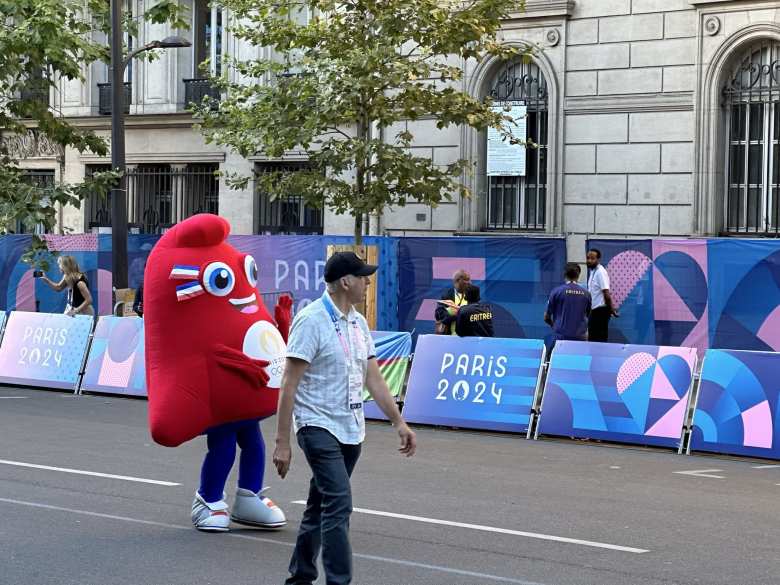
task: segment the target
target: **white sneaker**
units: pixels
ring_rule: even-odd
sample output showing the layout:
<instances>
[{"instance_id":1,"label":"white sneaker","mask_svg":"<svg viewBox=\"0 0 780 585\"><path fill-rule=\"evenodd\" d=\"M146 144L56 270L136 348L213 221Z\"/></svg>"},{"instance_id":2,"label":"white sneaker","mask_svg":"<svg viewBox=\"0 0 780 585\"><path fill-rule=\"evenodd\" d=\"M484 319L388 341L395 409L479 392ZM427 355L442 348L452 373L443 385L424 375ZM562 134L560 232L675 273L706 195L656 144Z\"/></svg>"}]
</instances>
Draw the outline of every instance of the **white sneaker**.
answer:
<instances>
[{"instance_id":1,"label":"white sneaker","mask_svg":"<svg viewBox=\"0 0 780 585\"><path fill-rule=\"evenodd\" d=\"M269 498L261 495L267 488L256 494L249 490L238 488L231 518L234 522L263 529L278 529L284 527L287 523L285 515L277 505Z\"/></svg>"},{"instance_id":2,"label":"white sneaker","mask_svg":"<svg viewBox=\"0 0 780 585\"><path fill-rule=\"evenodd\" d=\"M227 503L224 499L224 493L222 500L212 503L207 503L200 494L196 491L192 506L192 522L196 529L208 532L228 532L230 521L229 508Z\"/></svg>"}]
</instances>

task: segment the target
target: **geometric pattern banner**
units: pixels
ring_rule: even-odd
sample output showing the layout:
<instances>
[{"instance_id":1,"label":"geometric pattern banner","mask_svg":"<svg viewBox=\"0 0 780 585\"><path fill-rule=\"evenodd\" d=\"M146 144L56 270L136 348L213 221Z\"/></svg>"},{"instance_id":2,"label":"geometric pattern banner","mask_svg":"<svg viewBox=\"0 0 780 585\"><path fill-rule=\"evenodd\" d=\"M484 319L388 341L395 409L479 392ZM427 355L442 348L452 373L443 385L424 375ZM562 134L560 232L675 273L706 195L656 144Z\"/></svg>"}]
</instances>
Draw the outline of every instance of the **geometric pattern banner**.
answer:
<instances>
[{"instance_id":1,"label":"geometric pattern banner","mask_svg":"<svg viewBox=\"0 0 780 585\"><path fill-rule=\"evenodd\" d=\"M700 387L694 416L690 450L780 459L780 409L778 402L780 395L780 354L774 353L725 350L709 350L706 355L702 370Z\"/></svg>"},{"instance_id":2,"label":"geometric pattern banner","mask_svg":"<svg viewBox=\"0 0 780 585\"><path fill-rule=\"evenodd\" d=\"M528 429L533 401L536 393L544 355L544 344L543 340L464 337L437 335L421 335L418 340L405 399L403 413L407 422L465 428L523 433Z\"/></svg>"},{"instance_id":3,"label":"geometric pattern banner","mask_svg":"<svg viewBox=\"0 0 780 585\"><path fill-rule=\"evenodd\" d=\"M443 291L452 286L452 276L457 269L464 269L469 273L474 284L480 286L482 299L491 304L496 337L511 338L543 339L550 331L541 318L552 289L562 283L566 256L566 243L564 238L433 237L427 238L409 237L398 240L399 287L398 304L400 329L420 334L433 333L435 309Z\"/></svg>"},{"instance_id":4,"label":"geometric pattern banner","mask_svg":"<svg viewBox=\"0 0 780 585\"><path fill-rule=\"evenodd\" d=\"M147 396L144 357L144 321L138 317L125 317L101 316L97 322L82 384L82 390L87 391L124 395Z\"/></svg>"},{"instance_id":5,"label":"geometric pattern banner","mask_svg":"<svg viewBox=\"0 0 780 585\"><path fill-rule=\"evenodd\" d=\"M539 428L542 434L668 447L679 447L697 357L696 348L667 347L560 341L555 346L544 392Z\"/></svg>"},{"instance_id":6,"label":"geometric pattern banner","mask_svg":"<svg viewBox=\"0 0 780 585\"><path fill-rule=\"evenodd\" d=\"M700 358L709 347L763 351L780 351L780 240L719 239L649 240L590 240L587 245L602 250L602 262L610 275L612 296L621 316L610 323L610 342L637 343L698 348Z\"/></svg>"},{"instance_id":7,"label":"geometric pattern banner","mask_svg":"<svg viewBox=\"0 0 780 585\"><path fill-rule=\"evenodd\" d=\"M372 331L371 334L375 344L377 364L393 398L398 402L401 397L412 350L412 341L411 334L407 332ZM388 419L371 398L369 392L364 390L364 416L369 419L380 420Z\"/></svg>"},{"instance_id":8,"label":"geometric pattern banner","mask_svg":"<svg viewBox=\"0 0 780 585\"><path fill-rule=\"evenodd\" d=\"M0 347L0 383L75 390L93 324L93 317L81 315L73 317L62 314L54 314L13 311L9 316L5 332Z\"/></svg>"}]
</instances>

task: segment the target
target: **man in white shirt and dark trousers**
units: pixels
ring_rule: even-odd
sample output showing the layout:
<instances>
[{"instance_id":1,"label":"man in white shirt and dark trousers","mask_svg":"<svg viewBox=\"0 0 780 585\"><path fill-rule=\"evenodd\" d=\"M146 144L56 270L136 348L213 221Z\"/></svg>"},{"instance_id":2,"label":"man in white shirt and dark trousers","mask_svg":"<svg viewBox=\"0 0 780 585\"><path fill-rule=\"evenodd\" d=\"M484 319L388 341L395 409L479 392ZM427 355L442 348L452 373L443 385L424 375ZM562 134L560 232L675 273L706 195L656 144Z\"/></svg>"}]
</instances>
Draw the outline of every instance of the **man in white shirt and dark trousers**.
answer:
<instances>
[{"instance_id":1,"label":"man in white shirt and dark trousers","mask_svg":"<svg viewBox=\"0 0 780 585\"><path fill-rule=\"evenodd\" d=\"M400 453L409 457L416 452L416 437L403 420L378 367L373 341L366 320L353 307L365 300L369 279L378 267L366 265L355 253L341 252L333 255L326 264L324 274L328 292L299 312L293 323L288 342L286 367L281 386L276 444L273 460L281 477L285 478L291 463L290 431L293 418L298 442L312 471L309 494L289 568L291 574L285 585L312 585L318 577L316 560L321 548L327 585L347 585L352 582L352 553L349 538L349 520L352 510L350 477L359 457L365 434L362 394L365 387L396 429L400 438Z\"/></svg>"},{"instance_id":2,"label":"man in white shirt and dark trousers","mask_svg":"<svg viewBox=\"0 0 780 585\"><path fill-rule=\"evenodd\" d=\"M614 308L612 298L609 290L610 286L610 280L607 270L600 264L601 252L597 249L590 249L587 254L587 265L589 269L588 288L592 300L591 309L588 325L588 341L595 342L607 342L609 321L612 316L619 317L618 313Z\"/></svg>"}]
</instances>

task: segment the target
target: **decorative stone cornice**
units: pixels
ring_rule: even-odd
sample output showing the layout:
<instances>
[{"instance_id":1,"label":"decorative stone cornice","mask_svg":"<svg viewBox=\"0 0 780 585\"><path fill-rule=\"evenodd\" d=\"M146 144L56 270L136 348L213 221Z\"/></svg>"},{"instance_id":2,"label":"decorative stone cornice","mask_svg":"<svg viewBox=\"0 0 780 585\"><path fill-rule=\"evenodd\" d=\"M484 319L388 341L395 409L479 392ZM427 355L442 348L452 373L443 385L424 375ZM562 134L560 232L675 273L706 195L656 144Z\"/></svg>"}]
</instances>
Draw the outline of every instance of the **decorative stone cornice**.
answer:
<instances>
[{"instance_id":1,"label":"decorative stone cornice","mask_svg":"<svg viewBox=\"0 0 780 585\"><path fill-rule=\"evenodd\" d=\"M36 129L30 129L25 133L20 134L6 133L0 138L0 142L11 158L15 160L19 160L33 158L60 158L64 157L64 148L60 145L50 140L49 137L41 133Z\"/></svg>"},{"instance_id":2,"label":"decorative stone cornice","mask_svg":"<svg viewBox=\"0 0 780 585\"><path fill-rule=\"evenodd\" d=\"M552 17L569 17L573 12L575 4L575 0L526 0L526 5L524 11L515 12L510 15L509 20L537 18Z\"/></svg>"},{"instance_id":3,"label":"decorative stone cornice","mask_svg":"<svg viewBox=\"0 0 780 585\"><path fill-rule=\"evenodd\" d=\"M621 113L644 112L677 111L691 111L694 107L694 100L692 91L673 94L651 94L608 96L570 97L565 99L564 108L567 113L580 114Z\"/></svg>"}]
</instances>

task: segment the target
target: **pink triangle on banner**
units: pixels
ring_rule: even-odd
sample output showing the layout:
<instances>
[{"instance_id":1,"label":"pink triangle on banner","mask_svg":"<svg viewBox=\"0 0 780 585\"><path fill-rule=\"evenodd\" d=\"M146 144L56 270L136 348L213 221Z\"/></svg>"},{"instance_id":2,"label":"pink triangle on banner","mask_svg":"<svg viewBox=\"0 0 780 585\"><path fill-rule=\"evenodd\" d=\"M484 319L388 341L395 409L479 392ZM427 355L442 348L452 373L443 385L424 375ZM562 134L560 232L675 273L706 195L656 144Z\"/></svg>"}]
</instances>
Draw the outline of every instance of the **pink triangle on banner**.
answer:
<instances>
[{"instance_id":1,"label":"pink triangle on banner","mask_svg":"<svg viewBox=\"0 0 780 585\"><path fill-rule=\"evenodd\" d=\"M756 336L776 351L780 351L780 306L777 306L770 314L762 324Z\"/></svg>"},{"instance_id":2,"label":"pink triangle on banner","mask_svg":"<svg viewBox=\"0 0 780 585\"><path fill-rule=\"evenodd\" d=\"M662 273L658 269L654 268L653 273L653 288L655 311L655 319L659 321L696 322L698 321L687 306Z\"/></svg>"},{"instance_id":3,"label":"pink triangle on banner","mask_svg":"<svg viewBox=\"0 0 780 585\"><path fill-rule=\"evenodd\" d=\"M749 447L772 448L773 436L773 427L771 410L767 399L745 411L741 414L744 432L744 446Z\"/></svg>"},{"instance_id":4,"label":"pink triangle on banner","mask_svg":"<svg viewBox=\"0 0 780 585\"><path fill-rule=\"evenodd\" d=\"M645 436L672 438L680 438L682 431L687 404L686 396L682 398L647 431L645 432Z\"/></svg>"},{"instance_id":5,"label":"pink triangle on banner","mask_svg":"<svg viewBox=\"0 0 780 585\"><path fill-rule=\"evenodd\" d=\"M679 400L677 393L660 365L656 365L653 379L651 387L650 397L657 399Z\"/></svg>"}]
</instances>

